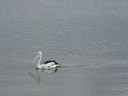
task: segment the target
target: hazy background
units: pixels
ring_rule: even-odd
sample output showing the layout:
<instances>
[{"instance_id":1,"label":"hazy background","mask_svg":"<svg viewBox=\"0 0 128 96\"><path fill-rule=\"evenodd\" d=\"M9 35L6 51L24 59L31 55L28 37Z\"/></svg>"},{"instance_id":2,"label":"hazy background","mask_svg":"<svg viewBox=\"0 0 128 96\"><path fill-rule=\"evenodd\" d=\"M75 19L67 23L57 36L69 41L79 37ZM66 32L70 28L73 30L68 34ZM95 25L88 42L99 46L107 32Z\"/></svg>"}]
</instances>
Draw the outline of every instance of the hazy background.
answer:
<instances>
[{"instance_id":1,"label":"hazy background","mask_svg":"<svg viewBox=\"0 0 128 96\"><path fill-rule=\"evenodd\" d=\"M37 95L54 96L107 96L127 96L128 92L128 64L128 1L126 0L61 0L0 0L0 95L5 96L33 96ZM67 68L61 68L57 73L52 76L51 74L40 73L41 77L45 76L43 84L41 86L37 86L33 79L29 76L28 72L28 65L31 61L38 51L43 51L43 60L55 59L64 66L67 66ZM33 66L31 71L36 74L34 67L37 65Z\"/></svg>"}]
</instances>

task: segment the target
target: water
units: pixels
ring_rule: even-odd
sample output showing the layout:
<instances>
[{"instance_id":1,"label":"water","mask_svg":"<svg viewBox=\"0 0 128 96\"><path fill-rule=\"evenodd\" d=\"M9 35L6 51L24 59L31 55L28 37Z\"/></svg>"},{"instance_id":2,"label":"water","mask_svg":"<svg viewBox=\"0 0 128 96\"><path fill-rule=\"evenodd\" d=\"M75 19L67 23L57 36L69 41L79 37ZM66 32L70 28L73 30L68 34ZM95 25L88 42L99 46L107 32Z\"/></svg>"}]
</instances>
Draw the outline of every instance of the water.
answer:
<instances>
[{"instance_id":1,"label":"water","mask_svg":"<svg viewBox=\"0 0 128 96\"><path fill-rule=\"evenodd\" d=\"M0 0L0 96L34 96L38 95L53 96L115 96L127 96L128 92L128 29L128 14L127 12L128 8L128 4L127 0L120 1L120 0L79 0L14 0L8 1ZM34 57L38 51L43 51L43 61L51 59L54 59L61 64L62 64L62 68L59 68L54 74L54 70L50 71L41 72L41 71L37 73L35 69L36 64L33 64L29 69L29 64Z\"/></svg>"}]
</instances>

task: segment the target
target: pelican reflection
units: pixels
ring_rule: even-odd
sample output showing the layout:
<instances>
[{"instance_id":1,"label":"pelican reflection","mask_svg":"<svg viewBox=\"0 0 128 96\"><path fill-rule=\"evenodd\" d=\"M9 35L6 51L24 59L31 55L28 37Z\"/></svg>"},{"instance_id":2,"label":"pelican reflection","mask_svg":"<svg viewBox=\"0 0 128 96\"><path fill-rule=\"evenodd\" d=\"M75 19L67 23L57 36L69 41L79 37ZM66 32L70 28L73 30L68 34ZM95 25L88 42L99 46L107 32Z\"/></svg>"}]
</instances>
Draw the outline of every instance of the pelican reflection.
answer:
<instances>
[{"instance_id":1,"label":"pelican reflection","mask_svg":"<svg viewBox=\"0 0 128 96\"><path fill-rule=\"evenodd\" d=\"M53 74L57 72L58 69L57 68L45 70L40 69L36 68L36 75L32 74L34 73L29 72L29 75L33 78L36 83L40 85L42 81L42 79L40 75L40 72L44 72L49 74Z\"/></svg>"}]
</instances>

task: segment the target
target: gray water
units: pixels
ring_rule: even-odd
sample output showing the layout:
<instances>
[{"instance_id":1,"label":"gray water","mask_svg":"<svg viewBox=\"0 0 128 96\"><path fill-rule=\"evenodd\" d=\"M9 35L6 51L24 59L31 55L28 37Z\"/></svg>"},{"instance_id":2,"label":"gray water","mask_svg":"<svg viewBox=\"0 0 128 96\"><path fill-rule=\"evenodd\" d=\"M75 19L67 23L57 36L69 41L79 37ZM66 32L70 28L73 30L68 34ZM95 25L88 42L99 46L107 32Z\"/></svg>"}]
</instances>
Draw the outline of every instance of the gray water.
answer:
<instances>
[{"instance_id":1,"label":"gray water","mask_svg":"<svg viewBox=\"0 0 128 96\"><path fill-rule=\"evenodd\" d=\"M0 96L127 96L128 92L128 5L128 0L62 0L0 0ZM42 61L54 59L62 65L62 68L59 68L56 73L52 72L51 73L45 72L36 72L35 68L36 64L34 64L29 68L29 64L34 57L38 51L43 51L43 57Z\"/></svg>"}]
</instances>

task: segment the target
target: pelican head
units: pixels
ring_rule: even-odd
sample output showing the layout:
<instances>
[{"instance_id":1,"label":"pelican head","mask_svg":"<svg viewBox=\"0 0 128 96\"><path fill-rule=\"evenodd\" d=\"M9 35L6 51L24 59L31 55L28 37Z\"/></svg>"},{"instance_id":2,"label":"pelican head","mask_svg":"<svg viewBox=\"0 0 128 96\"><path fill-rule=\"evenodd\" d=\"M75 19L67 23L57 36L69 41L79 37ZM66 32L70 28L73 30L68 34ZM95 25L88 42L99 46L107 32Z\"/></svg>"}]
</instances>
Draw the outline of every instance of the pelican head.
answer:
<instances>
[{"instance_id":1,"label":"pelican head","mask_svg":"<svg viewBox=\"0 0 128 96\"><path fill-rule=\"evenodd\" d=\"M38 54L42 55L42 51L39 51Z\"/></svg>"},{"instance_id":2,"label":"pelican head","mask_svg":"<svg viewBox=\"0 0 128 96\"><path fill-rule=\"evenodd\" d=\"M42 56L42 51L39 51L35 57L32 61L32 63L33 63Z\"/></svg>"}]
</instances>

